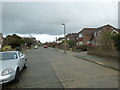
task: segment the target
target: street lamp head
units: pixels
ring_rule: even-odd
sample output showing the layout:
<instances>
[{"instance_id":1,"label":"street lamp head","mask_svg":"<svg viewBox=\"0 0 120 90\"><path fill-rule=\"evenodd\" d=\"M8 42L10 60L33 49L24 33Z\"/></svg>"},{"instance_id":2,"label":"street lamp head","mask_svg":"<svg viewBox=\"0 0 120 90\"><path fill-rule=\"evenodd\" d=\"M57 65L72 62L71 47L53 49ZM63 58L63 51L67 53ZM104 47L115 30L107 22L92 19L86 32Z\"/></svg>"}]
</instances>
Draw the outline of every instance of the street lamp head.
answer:
<instances>
[{"instance_id":1,"label":"street lamp head","mask_svg":"<svg viewBox=\"0 0 120 90\"><path fill-rule=\"evenodd\" d=\"M64 23L60 25L66 25Z\"/></svg>"}]
</instances>

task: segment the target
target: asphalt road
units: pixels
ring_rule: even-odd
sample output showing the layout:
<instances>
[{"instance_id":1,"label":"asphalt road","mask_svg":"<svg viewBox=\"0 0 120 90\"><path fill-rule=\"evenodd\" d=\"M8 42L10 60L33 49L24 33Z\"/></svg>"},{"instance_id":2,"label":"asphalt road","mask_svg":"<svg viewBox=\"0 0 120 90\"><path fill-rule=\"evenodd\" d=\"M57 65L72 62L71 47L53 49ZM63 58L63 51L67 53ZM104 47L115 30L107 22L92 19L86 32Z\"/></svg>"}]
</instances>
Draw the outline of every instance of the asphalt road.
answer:
<instances>
[{"instance_id":1,"label":"asphalt road","mask_svg":"<svg viewBox=\"0 0 120 90\"><path fill-rule=\"evenodd\" d=\"M21 76L20 82L19 83L15 83L11 82L4 86L4 88L118 88L118 71L108 68L80 59L74 57L69 54L64 54L63 51L57 50L50 48L46 48L40 47L37 49L31 49L31 50L26 52L26 54L28 61L28 67L27 69L22 71Z\"/></svg>"}]
</instances>

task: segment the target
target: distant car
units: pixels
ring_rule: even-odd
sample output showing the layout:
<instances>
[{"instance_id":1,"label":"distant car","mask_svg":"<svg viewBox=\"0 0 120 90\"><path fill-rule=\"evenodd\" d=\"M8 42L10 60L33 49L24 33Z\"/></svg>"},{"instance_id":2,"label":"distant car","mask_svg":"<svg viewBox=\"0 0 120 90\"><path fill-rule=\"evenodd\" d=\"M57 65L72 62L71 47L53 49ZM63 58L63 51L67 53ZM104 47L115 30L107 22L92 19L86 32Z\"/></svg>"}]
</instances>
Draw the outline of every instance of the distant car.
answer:
<instances>
[{"instance_id":1,"label":"distant car","mask_svg":"<svg viewBox=\"0 0 120 90\"><path fill-rule=\"evenodd\" d=\"M86 44L90 47L95 47L95 45L90 44Z\"/></svg>"},{"instance_id":2,"label":"distant car","mask_svg":"<svg viewBox=\"0 0 120 90\"><path fill-rule=\"evenodd\" d=\"M34 49L37 49L38 47L39 46L34 46Z\"/></svg>"},{"instance_id":3,"label":"distant car","mask_svg":"<svg viewBox=\"0 0 120 90\"><path fill-rule=\"evenodd\" d=\"M21 51L21 48L20 47L16 47L16 51Z\"/></svg>"},{"instance_id":4,"label":"distant car","mask_svg":"<svg viewBox=\"0 0 120 90\"><path fill-rule=\"evenodd\" d=\"M44 45L44 48L48 48L48 46L46 45Z\"/></svg>"},{"instance_id":5,"label":"distant car","mask_svg":"<svg viewBox=\"0 0 120 90\"><path fill-rule=\"evenodd\" d=\"M0 65L0 84L1 84L7 83L14 80L15 82L19 82L20 76L19 78L20 74L20 73L23 68L27 68L27 60L25 56L25 54L24 54L19 51L8 51L4 52L0 52L0 57L1 55L0 62L2 65Z\"/></svg>"}]
</instances>

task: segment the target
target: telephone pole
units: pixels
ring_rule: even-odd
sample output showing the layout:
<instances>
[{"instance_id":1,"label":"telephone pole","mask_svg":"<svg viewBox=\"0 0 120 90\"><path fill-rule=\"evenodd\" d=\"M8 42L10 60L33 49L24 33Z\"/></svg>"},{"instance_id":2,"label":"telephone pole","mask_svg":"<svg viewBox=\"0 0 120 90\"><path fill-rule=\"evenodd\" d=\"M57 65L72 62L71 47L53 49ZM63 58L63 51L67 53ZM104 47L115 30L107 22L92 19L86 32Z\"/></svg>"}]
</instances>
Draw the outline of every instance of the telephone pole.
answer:
<instances>
[{"instance_id":1,"label":"telephone pole","mask_svg":"<svg viewBox=\"0 0 120 90\"><path fill-rule=\"evenodd\" d=\"M62 25L64 26L64 53L66 53L66 30L64 22Z\"/></svg>"}]
</instances>

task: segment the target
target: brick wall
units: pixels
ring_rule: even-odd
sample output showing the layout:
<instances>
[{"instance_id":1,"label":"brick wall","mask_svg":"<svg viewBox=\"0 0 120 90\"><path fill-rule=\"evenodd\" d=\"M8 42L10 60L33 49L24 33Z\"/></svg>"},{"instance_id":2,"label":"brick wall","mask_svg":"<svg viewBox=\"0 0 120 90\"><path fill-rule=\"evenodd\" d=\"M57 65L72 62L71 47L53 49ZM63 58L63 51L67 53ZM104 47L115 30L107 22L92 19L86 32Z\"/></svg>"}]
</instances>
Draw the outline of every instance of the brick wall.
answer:
<instances>
[{"instance_id":1,"label":"brick wall","mask_svg":"<svg viewBox=\"0 0 120 90\"><path fill-rule=\"evenodd\" d=\"M87 35L88 36L84 36L83 39L83 43L86 44L87 44L87 41L90 41L91 36Z\"/></svg>"},{"instance_id":2,"label":"brick wall","mask_svg":"<svg viewBox=\"0 0 120 90\"><path fill-rule=\"evenodd\" d=\"M116 51L105 51L101 50L103 51L98 50L88 49L87 53L90 54L95 55L102 56L115 57L117 58L118 56L120 59L120 52Z\"/></svg>"}]
</instances>

